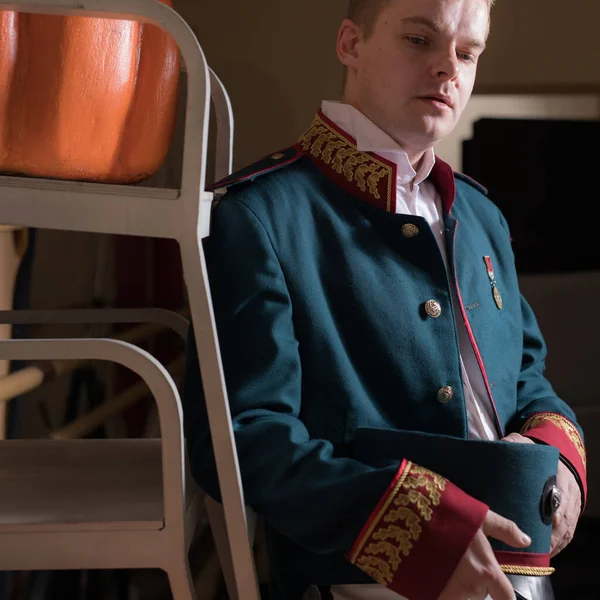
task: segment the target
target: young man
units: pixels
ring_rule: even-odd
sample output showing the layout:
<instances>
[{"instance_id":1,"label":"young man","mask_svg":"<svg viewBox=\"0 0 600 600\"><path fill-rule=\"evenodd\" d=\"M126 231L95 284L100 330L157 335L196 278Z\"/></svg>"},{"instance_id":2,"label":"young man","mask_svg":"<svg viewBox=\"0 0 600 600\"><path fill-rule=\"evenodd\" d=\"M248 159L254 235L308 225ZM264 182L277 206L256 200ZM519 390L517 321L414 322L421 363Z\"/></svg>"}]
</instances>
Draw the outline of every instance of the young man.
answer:
<instances>
[{"instance_id":1,"label":"young man","mask_svg":"<svg viewBox=\"0 0 600 600\"><path fill-rule=\"evenodd\" d=\"M434 155L434 145L452 131L472 93L477 66L489 32L491 0L350 0L349 15L340 28L336 51L348 74L342 103L326 102L300 142L213 186L229 190L216 209L206 252L246 500L265 520L269 537L274 597L289 600L304 598L446 600L512 600L516 591L529 600L552 599L550 557L569 543L586 497L585 448L575 416L544 377L545 346L531 309L520 295L507 223L481 186L454 172ZM219 497L194 343L191 339L184 401L190 457L195 478L210 495Z\"/></svg>"}]
</instances>

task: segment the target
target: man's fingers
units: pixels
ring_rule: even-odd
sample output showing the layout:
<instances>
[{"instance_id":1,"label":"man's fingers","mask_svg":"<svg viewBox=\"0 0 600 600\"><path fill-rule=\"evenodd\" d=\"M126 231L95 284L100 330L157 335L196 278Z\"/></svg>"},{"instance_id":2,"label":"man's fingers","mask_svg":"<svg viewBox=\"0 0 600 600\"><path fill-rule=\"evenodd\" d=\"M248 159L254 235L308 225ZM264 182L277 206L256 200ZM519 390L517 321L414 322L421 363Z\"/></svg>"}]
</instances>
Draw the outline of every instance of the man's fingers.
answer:
<instances>
[{"instance_id":1,"label":"man's fingers","mask_svg":"<svg viewBox=\"0 0 600 600\"><path fill-rule=\"evenodd\" d=\"M560 536L560 534L555 537L553 536L551 547L551 552L550 554L552 558L559 554L563 550L570 544L573 539L574 535L574 528L567 528Z\"/></svg>"},{"instance_id":2,"label":"man's fingers","mask_svg":"<svg viewBox=\"0 0 600 600\"><path fill-rule=\"evenodd\" d=\"M560 508L554 516L553 523L553 531L551 541L551 558L560 553L573 539L579 518L580 509L578 497L568 496L568 502Z\"/></svg>"},{"instance_id":3,"label":"man's fingers","mask_svg":"<svg viewBox=\"0 0 600 600\"><path fill-rule=\"evenodd\" d=\"M552 533L551 538L551 556L555 555L560 551L559 549L563 539L567 533L569 526L567 521L562 512L558 511L554 516Z\"/></svg>"},{"instance_id":4,"label":"man's fingers","mask_svg":"<svg viewBox=\"0 0 600 600\"><path fill-rule=\"evenodd\" d=\"M572 541L576 527L575 523L570 522L569 518L561 514L557 520L559 524L553 528L553 531L551 541L551 558L557 555Z\"/></svg>"},{"instance_id":5,"label":"man's fingers","mask_svg":"<svg viewBox=\"0 0 600 600\"><path fill-rule=\"evenodd\" d=\"M561 524L563 517L562 512L558 511L554 514L553 519L553 530L557 529Z\"/></svg>"},{"instance_id":6,"label":"man's fingers","mask_svg":"<svg viewBox=\"0 0 600 600\"><path fill-rule=\"evenodd\" d=\"M488 588L488 592L493 600L515 600L515 595L514 590L509 580L499 567L489 574L485 581Z\"/></svg>"},{"instance_id":7,"label":"man's fingers","mask_svg":"<svg viewBox=\"0 0 600 600\"><path fill-rule=\"evenodd\" d=\"M483 524L482 528L485 535L501 541L510 546L518 548L524 548L531 545L531 539L525 533L521 531L515 523L491 511L489 511Z\"/></svg>"},{"instance_id":8,"label":"man's fingers","mask_svg":"<svg viewBox=\"0 0 600 600\"><path fill-rule=\"evenodd\" d=\"M481 586L472 592L469 592L468 599L471 600L486 600L487 597L488 599L488 588L484 586Z\"/></svg>"},{"instance_id":9,"label":"man's fingers","mask_svg":"<svg viewBox=\"0 0 600 600\"><path fill-rule=\"evenodd\" d=\"M512 433L501 440L504 441L513 443L530 444L534 444L533 440L525 437L517 433Z\"/></svg>"},{"instance_id":10,"label":"man's fingers","mask_svg":"<svg viewBox=\"0 0 600 600\"><path fill-rule=\"evenodd\" d=\"M550 553L551 557L554 557L559 551L559 545L562 539L562 534L558 531L552 533L551 540L551 544Z\"/></svg>"},{"instance_id":11,"label":"man's fingers","mask_svg":"<svg viewBox=\"0 0 600 600\"><path fill-rule=\"evenodd\" d=\"M574 531L570 529L566 531L566 532L561 539L559 539L553 547L551 551L551 559L557 555L572 541L574 532Z\"/></svg>"}]
</instances>

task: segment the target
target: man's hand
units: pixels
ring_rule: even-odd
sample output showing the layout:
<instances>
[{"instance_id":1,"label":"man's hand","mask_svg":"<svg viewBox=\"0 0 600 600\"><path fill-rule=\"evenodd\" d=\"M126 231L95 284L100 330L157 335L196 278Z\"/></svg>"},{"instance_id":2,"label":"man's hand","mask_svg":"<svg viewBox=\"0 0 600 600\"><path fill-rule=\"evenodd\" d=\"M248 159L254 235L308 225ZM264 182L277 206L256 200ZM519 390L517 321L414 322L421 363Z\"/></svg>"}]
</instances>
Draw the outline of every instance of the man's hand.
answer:
<instances>
[{"instance_id":1,"label":"man's hand","mask_svg":"<svg viewBox=\"0 0 600 600\"><path fill-rule=\"evenodd\" d=\"M561 460L559 463L557 477L557 486L561 494L561 504L553 519L553 529L551 541L551 556L554 557L560 552L570 543L573 538L580 514L581 510L581 491L576 479L572 473ZM502 441L517 443L535 443L534 441L519 434L512 433Z\"/></svg>"},{"instance_id":2,"label":"man's hand","mask_svg":"<svg viewBox=\"0 0 600 600\"><path fill-rule=\"evenodd\" d=\"M551 556L554 557L564 549L572 540L577 526L581 511L581 490L574 475L564 463L560 460L559 464L557 478L557 486L561 493L561 504L554 516L551 550Z\"/></svg>"},{"instance_id":3,"label":"man's hand","mask_svg":"<svg viewBox=\"0 0 600 600\"><path fill-rule=\"evenodd\" d=\"M515 593L508 579L499 566L487 537L491 537L501 541L510 546L517 548L525 548L531 544L531 540L519 529L515 523L502 517L490 510L484 522L438 600L485 600L489 594L493 600L515 600Z\"/></svg>"}]
</instances>

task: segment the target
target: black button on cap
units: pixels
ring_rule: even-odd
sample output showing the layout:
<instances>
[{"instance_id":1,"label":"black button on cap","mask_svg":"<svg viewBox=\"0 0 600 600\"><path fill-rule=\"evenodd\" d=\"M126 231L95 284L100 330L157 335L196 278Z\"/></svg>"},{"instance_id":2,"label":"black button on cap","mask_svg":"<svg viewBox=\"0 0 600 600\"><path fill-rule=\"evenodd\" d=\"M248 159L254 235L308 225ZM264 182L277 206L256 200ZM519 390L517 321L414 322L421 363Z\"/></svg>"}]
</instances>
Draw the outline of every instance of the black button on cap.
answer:
<instances>
[{"instance_id":1,"label":"black button on cap","mask_svg":"<svg viewBox=\"0 0 600 600\"><path fill-rule=\"evenodd\" d=\"M551 476L546 483L544 489L541 501L541 517L545 525L551 525L552 523L553 517L560 505L561 499L560 491L557 486L557 481L556 476Z\"/></svg>"}]
</instances>

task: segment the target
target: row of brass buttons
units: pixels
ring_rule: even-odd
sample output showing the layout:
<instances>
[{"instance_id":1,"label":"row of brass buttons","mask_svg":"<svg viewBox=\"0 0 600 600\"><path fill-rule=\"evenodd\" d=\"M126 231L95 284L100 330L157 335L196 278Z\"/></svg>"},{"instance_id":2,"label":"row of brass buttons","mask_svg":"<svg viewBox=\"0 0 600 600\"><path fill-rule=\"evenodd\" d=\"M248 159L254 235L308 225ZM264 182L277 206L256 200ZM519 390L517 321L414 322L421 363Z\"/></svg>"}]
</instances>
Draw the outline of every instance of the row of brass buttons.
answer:
<instances>
[{"instance_id":1,"label":"row of brass buttons","mask_svg":"<svg viewBox=\"0 0 600 600\"><path fill-rule=\"evenodd\" d=\"M441 316L442 310L440 303L434 300L429 300L425 305L425 310L428 316L435 319L439 318ZM454 396L454 391L452 387L447 386L440 389L437 396L438 401L445 404L451 401ZM402 226L401 231L403 236L410 239L418 236L420 232L419 227L410 223Z\"/></svg>"},{"instance_id":2,"label":"row of brass buttons","mask_svg":"<svg viewBox=\"0 0 600 600\"><path fill-rule=\"evenodd\" d=\"M429 300L425 305L425 310L428 315L432 318L436 319L441 316L442 310L440 303L434 300ZM438 401L445 404L449 402L453 399L454 395L454 391L452 387L447 386L440 389L437 396Z\"/></svg>"}]
</instances>

